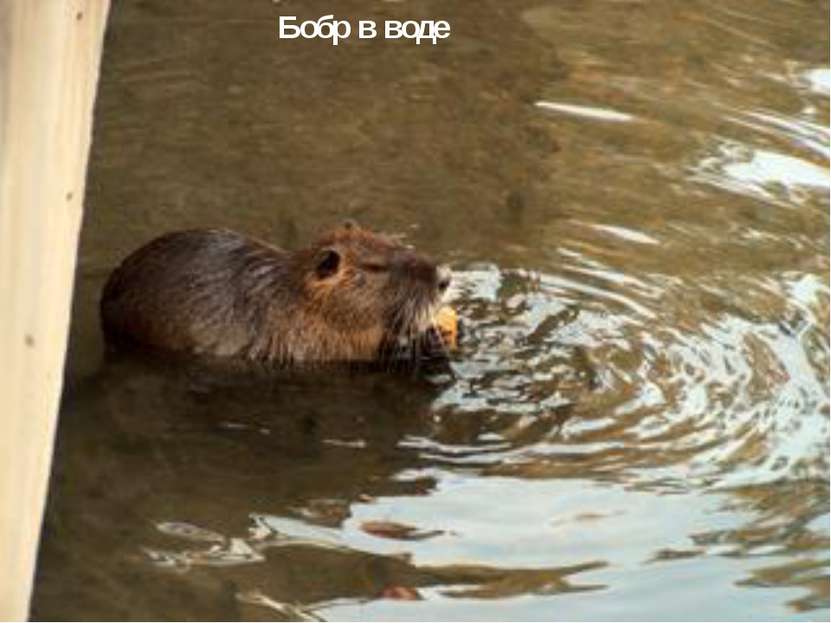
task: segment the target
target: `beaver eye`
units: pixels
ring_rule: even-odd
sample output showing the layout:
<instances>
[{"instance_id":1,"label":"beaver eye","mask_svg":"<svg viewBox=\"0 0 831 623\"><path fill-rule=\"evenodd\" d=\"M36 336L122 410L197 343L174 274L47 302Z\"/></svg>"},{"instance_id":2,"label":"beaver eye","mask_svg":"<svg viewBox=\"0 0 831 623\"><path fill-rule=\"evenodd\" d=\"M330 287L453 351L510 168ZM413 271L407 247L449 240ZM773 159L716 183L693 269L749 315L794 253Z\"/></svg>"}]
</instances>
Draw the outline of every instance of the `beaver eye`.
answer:
<instances>
[{"instance_id":1,"label":"beaver eye","mask_svg":"<svg viewBox=\"0 0 831 623\"><path fill-rule=\"evenodd\" d=\"M340 256L337 251L330 249L326 249L323 253L316 269L317 276L321 279L331 276L337 272L340 262Z\"/></svg>"}]
</instances>

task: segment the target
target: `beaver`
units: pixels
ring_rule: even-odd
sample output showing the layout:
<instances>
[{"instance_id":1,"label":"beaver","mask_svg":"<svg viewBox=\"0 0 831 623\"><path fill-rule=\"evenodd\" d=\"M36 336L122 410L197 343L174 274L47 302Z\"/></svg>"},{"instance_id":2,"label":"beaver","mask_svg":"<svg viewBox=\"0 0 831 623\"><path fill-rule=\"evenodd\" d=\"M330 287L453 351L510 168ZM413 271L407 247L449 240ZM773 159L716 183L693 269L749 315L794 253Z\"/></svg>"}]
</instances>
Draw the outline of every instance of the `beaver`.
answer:
<instances>
[{"instance_id":1,"label":"beaver","mask_svg":"<svg viewBox=\"0 0 831 623\"><path fill-rule=\"evenodd\" d=\"M133 252L111 273L101 296L100 311L103 331L110 344L128 343L157 350L284 365L319 362L369 362L381 360L400 350L402 344L418 344L431 329L433 316L451 279L449 268L439 265L396 240L348 222L328 232L309 247L290 252L226 229L194 229L165 234Z\"/></svg>"}]
</instances>

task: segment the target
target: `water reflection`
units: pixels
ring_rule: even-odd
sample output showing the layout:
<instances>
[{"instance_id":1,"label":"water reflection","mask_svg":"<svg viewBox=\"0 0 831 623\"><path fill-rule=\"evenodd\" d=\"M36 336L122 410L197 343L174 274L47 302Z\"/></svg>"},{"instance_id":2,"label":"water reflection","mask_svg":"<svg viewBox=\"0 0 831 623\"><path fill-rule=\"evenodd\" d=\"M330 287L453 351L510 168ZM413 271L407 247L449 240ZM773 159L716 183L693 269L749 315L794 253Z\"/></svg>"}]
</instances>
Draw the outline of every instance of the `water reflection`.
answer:
<instances>
[{"instance_id":1,"label":"water reflection","mask_svg":"<svg viewBox=\"0 0 831 623\"><path fill-rule=\"evenodd\" d=\"M812 91L823 96L827 94L831 89L831 70L824 68L817 68L806 71L803 75L804 80L806 81Z\"/></svg>"},{"instance_id":2,"label":"water reflection","mask_svg":"<svg viewBox=\"0 0 831 623\"><path fill-rule=\"evenodd\" d=\"M251 517L252 524L246 537L224 537L194 526L164 523L156 524L160 532L194 543L179 550L162 550L147 548L146 553L151 562L161 568L184 572L194 567L232 567L258 563L291 565L295 562L291 551L307 549L321 556L325 552L338 552L351 559L359 558L386 567L386 586L374 586L360 595L364 599L382 597L418 599L417 588L428 586L443 586L442 594L449 597L497 598L534 592L549 593L595 590L603 587L573 581L569 576L602 567L603 563L592 563L560 568L506 568L504 564L492 568L485 565L435 564L417 563L414 553L390 547L379 547L376 538L364 542L353 537L367 532L362 530L347 541L336 531L317 528L282 518L256 514ZM251 582L241 568L239 586ZM446 551L453 543L446 543L436 545L438 551ZM306 604L303 609L318 609L322 604ZM282 560L278 560L278 550L288 550ZM270 589L277 594L283 593L282 586ZM335 593L335 597L342 599L343 594ZM262 577L258 569L254 577ZM305 572L301 566L296 572Z\"/></svg>"},{"instance_id":3,"label":"water reflection","mask_svg":"<svg viewBox=\"0 0 831 623\"><path fill-rule=\"evenodd\" d=\"M543 101L539 101L534 104L540 109L596 120L618 122L629 122L634 120L633 116L622 112L590 106Z\"/></svg>"},{"instance_id":4,"label":"water reflection","mask_svg":"<svg viewBox=\"0 0 831 623\"><path fill-rule=\"evenodd\" d=\"M796 157L761 149L753 149L736 142L725 141L715 148L716 154L702 159L695 172L694 177L729 191L747 194L786 207L806 202L806 192L816 189L822 189L827 193L829 186L829 175L827 167L822 167ZM828 146L827 135L823 144Z\"/></svg>"}]
</instances>

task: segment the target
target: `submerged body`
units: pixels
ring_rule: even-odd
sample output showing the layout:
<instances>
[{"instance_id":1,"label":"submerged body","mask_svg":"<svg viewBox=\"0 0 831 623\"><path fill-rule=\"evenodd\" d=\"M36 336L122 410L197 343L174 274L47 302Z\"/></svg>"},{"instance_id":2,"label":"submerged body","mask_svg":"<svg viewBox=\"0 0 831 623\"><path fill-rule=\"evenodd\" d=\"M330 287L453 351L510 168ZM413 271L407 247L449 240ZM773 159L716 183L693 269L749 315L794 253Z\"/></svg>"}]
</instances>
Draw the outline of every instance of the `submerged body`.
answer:
<instances>
[{"instance_id":1,"label":"submerged body","mask_svg":"<svg viewBox=\"0 0 831 623\"><path fill-rule=\"evenodd\" d=\"M108 279L101 300L102 329L110 342L125 342L161 350L280 364L345 361L376 361L402 341L414 341L431 328L432 319L450 279L448 271L396 241L350 224L330 232L309 248L288 252L228 230L210 229L175 232L157 238L127 257Z\"/></svg>"}]
</instances>

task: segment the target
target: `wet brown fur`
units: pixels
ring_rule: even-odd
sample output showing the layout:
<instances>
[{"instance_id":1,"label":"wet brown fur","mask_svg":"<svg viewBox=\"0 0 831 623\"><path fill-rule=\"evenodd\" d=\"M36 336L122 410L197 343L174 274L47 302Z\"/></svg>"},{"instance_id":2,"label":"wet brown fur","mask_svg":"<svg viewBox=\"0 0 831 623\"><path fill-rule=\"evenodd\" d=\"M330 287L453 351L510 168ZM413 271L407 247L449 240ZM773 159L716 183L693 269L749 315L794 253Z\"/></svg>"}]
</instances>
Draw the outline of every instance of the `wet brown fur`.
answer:
<instances>
[{"instance_id":1,"label":"wet brown fur","mask_svg":"<svg viewBox=\"0 0 831 623\"><path fill-rule=\"evenodd\" d=\"M428 329L440 298L442 273L433 262L396 241L350 224L330 232L311 246L291 253L225 229L188 230L164 235L134 252L113 272L104 288L100 306L103 330L110 342L127 342L163 350L281 364L340 361L375 361L400 340L413 340Z\"/></svg>"}]
</instances>

